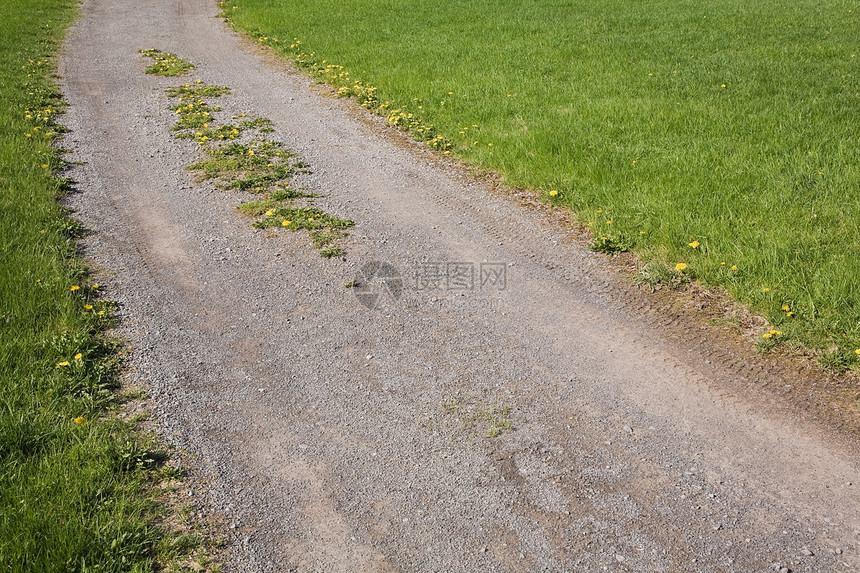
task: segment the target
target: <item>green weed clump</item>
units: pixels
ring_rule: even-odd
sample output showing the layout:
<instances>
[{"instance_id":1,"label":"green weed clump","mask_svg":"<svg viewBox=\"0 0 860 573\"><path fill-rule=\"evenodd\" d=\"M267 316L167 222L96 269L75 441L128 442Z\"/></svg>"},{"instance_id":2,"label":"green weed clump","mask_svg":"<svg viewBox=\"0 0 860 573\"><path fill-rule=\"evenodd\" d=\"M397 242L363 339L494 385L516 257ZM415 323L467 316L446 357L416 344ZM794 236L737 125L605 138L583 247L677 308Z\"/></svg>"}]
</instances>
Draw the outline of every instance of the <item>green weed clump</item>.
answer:
<instances>
[{"instance_id":1,"label":"green weed clump","mask_svg":"<svg viewBox=\"0 0 860 573\"><path fill-rule=\"evenodd\" d=\"M825 352L835 345L855 369L860 340L860 194L860 110L860 9L838 0L800 0L789 4L758 1L716 0L703 3L662 0L648 6L616 0L557 2L542 0L516 5L503 1L429 0L402 10L368 10L363 2L239 0L223 3L224 15L259 42L274 48L316 77L403 127L431 126L447 150L472 164L501 173L509 184L539 190L551 202L569 209L598 237L608 236L605 221L612 220L612 232L635 240L634 252L646 262L659 261L670 269L682 260L704 285L721 287L784 329L790 322L798 342Z\"/></svg>"},{"instance_id":2,"label":"green weed clump","mask_svg":"<svg viewBox=\"0 0 860 573\"><path fill-rule=\"evenodd\" d=\"M149 49L147 50L140 50L141 54L154 60L154 62L145 69L145 73L170 77L175 76L182 75L195 68L192 64L171 53L162 52L156 49Z\"/></svg>"},{"instance_id":3,"label":"green weed clump","mask_svg":"<svg viewBox=\"0 0 860 573\"><path fill-rule=\"evenodd\" d=\"M324 259L344 255L345 251L337 242L346 236L345 229L355 224L351 221L335 217L314 206L295 206L294 199L311 199L317 196L290 188L290 180L295 173L308 170L304 162L292 160L294 155L281 142L263 137L259 134L273 132L273 123L265 117L247 118L245 113L231 116L231 122L219 124L212 113L221 111L220 106L211 106L207 99L229 94L229 87L204 84L199 79L196 83L167 89L167 96L178 101L171 108L178 116L173 129L177 138L195 140L199 145L205 157L188 168L198 172L201 180L217 179L217 187L257 194L264 198L240 205L239 210L245 214L257 218L253 225L258 228L284 227L294 231L302 229L308 231L314 247Z\"/></svg>"},{"instance_id":4,"label":"green weed clump","mask_svg":"<svg viewBox=\"0 0 860 573\"><path fill-rule=\"evenodd\" d=\"M510 408L506 406L481 406L479 397L469 395L464 400L452 395L449 399L443 400L441 406L445 414L458 418L462 424L463 429L478 433L483 429L486 437L495 438L513 430L513 425L510 419Z\"/></svg>"}]
</instances>

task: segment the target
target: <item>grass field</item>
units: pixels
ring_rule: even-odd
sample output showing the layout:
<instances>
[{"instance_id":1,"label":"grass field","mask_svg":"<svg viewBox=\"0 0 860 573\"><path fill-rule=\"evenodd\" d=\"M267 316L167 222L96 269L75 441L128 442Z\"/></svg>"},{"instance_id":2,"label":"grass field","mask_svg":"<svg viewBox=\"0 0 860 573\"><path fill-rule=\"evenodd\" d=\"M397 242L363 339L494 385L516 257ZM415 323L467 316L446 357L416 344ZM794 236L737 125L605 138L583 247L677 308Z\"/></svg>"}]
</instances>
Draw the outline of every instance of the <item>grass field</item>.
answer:
<instances>
[{"instance_id":1,"label":"grass field","mask_svg":"<svg viewBox=\"0 0 860 573\"><path fill-rule=\"evenodd\" d=\"M539 190L548 200L570 208L591 228L603 251L629 246L645 260L661 262L669 273L692 275L707 286L719 286L768 317L781 333L779 342L820 349L823 363L837 368L858 366L860 343L860 5L854 1L800 0L790 3L761 0L552 1L516 2L505 1L225 0L223 9L236 25L310 67L313 73L341 87L358 80L376 88L371 107L387 115L407 113L453 145L450 151L472 164L500 172L509 184Z\"/></svg>"},{"instance_id":2,"label":"grass field","mask_svg":"<svg viewBox=\"0 0 860 573\"><path fill-rule=\"evenodd\" d=\"M56 201L68 190L68 183L56 176L62 165L61 155L52 147L61 129L53 121L64 107L52 79L56 65L52 58L67 27L76 14L76 0L10 0L4 3L4 23L0 32L0 228L0 462L0 567L5 571L151 571L155 562L179 562L200 544L192 535L180 536L159 527L157 521L171 518L155 485L177 476L164 462L164 450L136 433L133 426L114 415L118 406L119 347L106 336L114 306L102 298L76 254L75 240L82 232Z\"/></svg>"}]
</instances>

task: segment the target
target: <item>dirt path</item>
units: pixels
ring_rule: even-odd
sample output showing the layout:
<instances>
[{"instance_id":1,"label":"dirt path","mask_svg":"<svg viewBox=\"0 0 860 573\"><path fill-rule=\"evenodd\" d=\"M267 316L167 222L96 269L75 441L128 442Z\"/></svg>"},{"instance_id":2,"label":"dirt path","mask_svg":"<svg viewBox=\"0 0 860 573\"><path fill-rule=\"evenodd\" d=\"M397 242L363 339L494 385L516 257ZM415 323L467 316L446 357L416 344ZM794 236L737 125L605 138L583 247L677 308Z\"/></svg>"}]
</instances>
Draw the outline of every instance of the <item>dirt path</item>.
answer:
<instances>
[{"instance_id":1,"label":"dirt path","mask_svg":"<svg viewBox=\"0 0 860 573\"><path fill-rule=\"evenodd\" d=\"M768 387L793 384L763 361L750 361L616 278L603 262L528 211L384 128L343 101L326 97L305 78L263 58L228 31L209 0L83 0L83 16L70 35L62 70L73 159L86 162L71 173L81 191L69 201L96 231L85 243L86 254L103 268L109 295L122 303L122 334L131 340L131 377L148 387L159 427L166 437L194 454L209 487L202 505L225 518L230 541L226 571L765 571L860 571L860 477L856 443L821 427L796 407L781 407ZM316 201L334 214L356 220L345 259L325 260L314 253L305 234L257 231L234 208L243 197L195 182L185 167L196 159L196 145L171 138L172 115L163 88L188 80L146 76L139 50L153 47L176 53L198 65L191 77L234 90L219 101L226 113L250 112L273 119L278 137L313 169L299 184L324 196ZM385 261L402 273L404 290L397 301L372 282L381 302L371 311L344 285L369 261ZM415 280L453 262L474 281L428 290ZM487 437L494 411L502 436Z\"/></svg>"}]
</instances>

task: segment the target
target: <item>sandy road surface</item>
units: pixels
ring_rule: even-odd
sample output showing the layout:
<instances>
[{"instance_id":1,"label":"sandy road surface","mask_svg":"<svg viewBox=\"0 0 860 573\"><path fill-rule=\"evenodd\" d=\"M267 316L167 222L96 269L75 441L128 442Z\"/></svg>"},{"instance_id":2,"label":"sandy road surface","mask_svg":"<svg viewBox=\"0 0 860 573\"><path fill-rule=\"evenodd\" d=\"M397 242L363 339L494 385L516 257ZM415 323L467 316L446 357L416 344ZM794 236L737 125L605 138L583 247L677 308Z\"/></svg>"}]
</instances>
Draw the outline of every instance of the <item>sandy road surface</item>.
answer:
<instances>
[{"instance_id":1,"label":"sandy road surface","mask_svg":"<svg viewBox=\"0 0 860 573\"><path fill-rule=\"evenodd\" d=\"M130 377L149 388L159 428L168 439L195 454L200 475L209 481L201 506L225 519L229 534L227 571L766 571L860 571L860 480L856 444L771 401L773 394L755 389L779 382L779 374L737 356L706 332L688 329L645 294L637 294L607 271L604 263L532 213L386 130L344 101L326 97L305 78L261 57L228 30L209 0L84 0L82 17L68 39L62 70L73 159L86 162L72 171L79 191L69 201L96 231L85 243L86 255L101 267L110 295L122 304L122 334L131 341ZM191 77L234 90L219 101L226 114L244 112L272 118L276 134L313 169L299 180L331 213L356 220L345 259L322 260L302 234L258 231L233 208L245 198L196 182L186 168L198 154L193 143L170 137L173 119L163 88L186 80L146 76L139 50L153 47L176 53L198 65ZM402 274L402 291L396 300L380 281L363 281L380 296L377 309L368 310L344 284L370 261L385 261ZM444 282L433 292L416 280L451 264L473 282ZM491 439L486 414L506 407L513 429Z\"/></svg>"}]
</instances>

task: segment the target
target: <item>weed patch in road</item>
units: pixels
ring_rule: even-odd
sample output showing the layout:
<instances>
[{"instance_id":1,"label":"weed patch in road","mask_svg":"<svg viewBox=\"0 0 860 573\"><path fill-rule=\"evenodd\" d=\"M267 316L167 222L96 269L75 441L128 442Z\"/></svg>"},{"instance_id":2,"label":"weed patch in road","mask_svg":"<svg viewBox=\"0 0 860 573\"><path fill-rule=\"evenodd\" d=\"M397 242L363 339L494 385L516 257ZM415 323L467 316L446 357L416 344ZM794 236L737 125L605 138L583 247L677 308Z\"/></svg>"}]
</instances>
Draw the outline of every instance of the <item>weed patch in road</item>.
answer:
<instances>
[{"instance_id":1,"label":"weed patch in road","mask_svg":"<svg viewBox=\"0 0 860 573\"><path fill-rule=\"evenodd\" d=\"M506 406L485 406L476 396L469 396L465 398L460 398L453 396L441 402L441 408L446 417L453 417L461 423L462 429L476 436L481 435L491 438L495 438L513 430L513 425L510 419L510 408Z\"/></svg>"},{"instance_id":2,"label":"weed patch in road","mask_svg":"<svg viewBox=\"0 0 860 573\"><path fill-rule=\"evenodd\" d=\"M145 69L145 73L155 75L165 76L169 77L182 75L195 68L192 64L171 53L162 52L156 49L140 50L143 55L155 61Z\"/></svg>"},{"instance_id":3,"label":"weed patch in road","mask_svg":"<svg viewBox=\"0 0 860 573\"><path fill-rule=\"evenodd\" d=\"M178 101L170 108L178 117L172 129L177 139L193 139L200 147L204 157L190 166L190 170L198 172L200 180L217 180L216 187L261 195L262 199L252 201L239 206L240 212L256 218L253 226L257 228L283 228L292 231L307 230L314 248L325 258L345 255L345 251L338 242L346 236L345 229L355 225L352 221L336 217L312 205L294 205L296 199L314 199L316 195L292 189L289 182L296 172L307 171L307 165L294 159L294 155L281 142L262 136L273 131L272 122L264 117L249 118L245 112L231 116L230 122L218 123L213 114L222 111L220 106L212 105L209 100L230 94L229 87L205 84L199 81L167 89L167 96Z\"/></svg>"}]
</instances>

